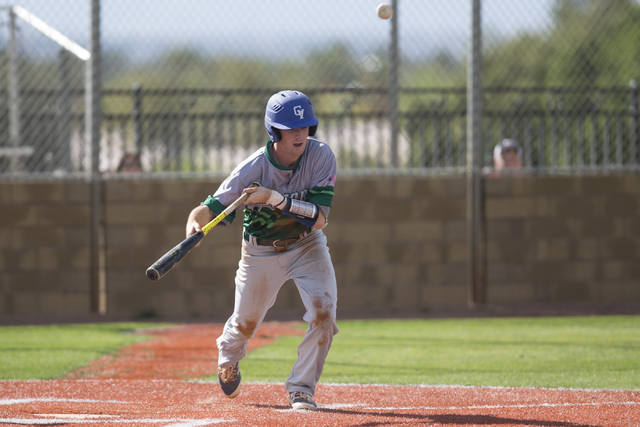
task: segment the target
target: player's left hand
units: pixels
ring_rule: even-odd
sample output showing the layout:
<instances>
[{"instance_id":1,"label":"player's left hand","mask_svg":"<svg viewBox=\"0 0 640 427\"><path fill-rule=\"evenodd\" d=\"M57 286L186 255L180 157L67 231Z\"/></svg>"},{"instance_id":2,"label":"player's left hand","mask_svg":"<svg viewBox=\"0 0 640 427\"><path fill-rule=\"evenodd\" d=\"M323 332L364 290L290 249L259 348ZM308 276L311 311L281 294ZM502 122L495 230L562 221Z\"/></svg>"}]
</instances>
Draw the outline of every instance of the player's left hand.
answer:
<instances>
[{"instance_id":1,"label":"player's left hand","mask_svg":"<svg viewBox=\"0 0 640 427\"><path fill-rule=\"evenodd\" d=\"M251 204L266 203L269 199L272 193L270 189L263 187L248 187L243 190L243 193L248 193L250 195L245 202L247 204Z\"/></svg>"}]
</instances>

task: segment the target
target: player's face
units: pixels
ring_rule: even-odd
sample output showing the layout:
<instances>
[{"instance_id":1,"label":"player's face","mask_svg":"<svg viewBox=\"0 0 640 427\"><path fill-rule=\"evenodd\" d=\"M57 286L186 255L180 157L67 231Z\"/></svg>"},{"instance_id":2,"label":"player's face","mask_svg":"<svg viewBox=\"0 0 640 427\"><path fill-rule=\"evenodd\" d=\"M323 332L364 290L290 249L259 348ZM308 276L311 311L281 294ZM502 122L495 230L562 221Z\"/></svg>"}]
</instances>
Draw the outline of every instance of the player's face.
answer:
<instances>
[{"instance_id":1,"label":"player's face","mask_svg":"<svg viewBox=\"0 0 640 427\"><path fill-rule=\"evenodd\" d=\"M495 166L497 169L510 168L518 168L522 166L522 159L515 150L503 150L500 157L495 161Z\"/></svg>"},{"instance_id":2,"label":"player's face","mask_svg":"<svg viewBox=\"0 0 640 427\"><path fill-rule=\"evenodd\" d=\"M310 128L306 127L288 130L280 130L281 134L281 139L276 144L278 156L283 160L290 161L294 164L304 152Z\"/></svg>"}]
</instances>

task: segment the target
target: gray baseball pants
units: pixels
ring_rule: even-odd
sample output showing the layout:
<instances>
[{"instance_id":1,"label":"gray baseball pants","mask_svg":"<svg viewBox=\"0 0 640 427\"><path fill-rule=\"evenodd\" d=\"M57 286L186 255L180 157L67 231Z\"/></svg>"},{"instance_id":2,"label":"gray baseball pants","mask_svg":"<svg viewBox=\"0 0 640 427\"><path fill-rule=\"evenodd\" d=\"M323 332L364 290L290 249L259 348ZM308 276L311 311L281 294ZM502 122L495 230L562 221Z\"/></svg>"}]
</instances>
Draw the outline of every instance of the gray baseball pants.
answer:
<instances>
[{"instance_id":1,"label":"gray baseball pants","mask_svg":"<svg viewBox=\"0 0 640 427\"><path fill-rule=\"evenodd\" d=\"M293 279L297 287L306 310L303 319L309 324L308 329L298 348L298 357L285 384L285 390L289 392L300 391L314 395L316 385L321 375L334 335L339 332L336 323L337 286L334 269L330 257L326 237L321 230L314 230L290 246L286 252L279 252L272 246L261 246L243 240L242 254L235 280L236 286L234 312L225 325L223 333L216 341L219 350L218 365L222 367L234 364L245 357L248 342L255 335L267 312L274 305L279 290L287 280Z\"/></svg>"}]
</instances>

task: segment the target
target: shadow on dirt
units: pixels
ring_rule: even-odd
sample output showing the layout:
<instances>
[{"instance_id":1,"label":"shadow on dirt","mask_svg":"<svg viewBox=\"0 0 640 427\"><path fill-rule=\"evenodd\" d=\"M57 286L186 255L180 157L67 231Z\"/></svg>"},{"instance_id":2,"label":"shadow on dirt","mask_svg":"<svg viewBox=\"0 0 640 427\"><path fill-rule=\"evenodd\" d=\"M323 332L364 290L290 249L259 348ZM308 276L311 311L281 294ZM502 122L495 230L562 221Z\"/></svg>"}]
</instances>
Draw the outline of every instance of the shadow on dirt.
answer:
<instances>
[{"instance_id":1,"label":"shadow on dirt","mask_svg":"<svg viewBox=\"0 0 640 427\"><path fill-rule=\"evenodd\" d=\"M595 425L556 421L523 419L508 418L490 415L472 414L423 414L375 411L361 410L355 410L324 408L319 407L315 412L334 414L357 416L378 416L382 418L407 419L407 424L411 424L412 420L426 421L437 424L463 426L468 425L472 426L485 425L522 426L551 427L600 427ZM390 425L396 425L397 421L385 421L381 420L380 422L373 421L362 424L355 424L351 427L372 427ZM250 404L248 405L261 409L284 410L291 410L290 406L278 405ZM417 412L421 408L416 408Z\"/></svg>"}]
</instances>

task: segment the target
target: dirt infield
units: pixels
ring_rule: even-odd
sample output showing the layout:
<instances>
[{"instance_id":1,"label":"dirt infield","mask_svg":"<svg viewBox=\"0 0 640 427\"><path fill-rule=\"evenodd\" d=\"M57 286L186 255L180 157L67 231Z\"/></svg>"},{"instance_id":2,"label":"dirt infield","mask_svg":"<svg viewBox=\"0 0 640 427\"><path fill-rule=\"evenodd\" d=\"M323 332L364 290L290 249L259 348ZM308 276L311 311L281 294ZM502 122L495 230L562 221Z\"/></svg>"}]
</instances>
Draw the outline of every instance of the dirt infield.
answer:
<instances>
[{"instance_id":1,"label":"dirt infield","mask_svg":"<svg viewBox=\"0 0 640 427\"><path fill-rule=\"evenodd\" d=\"M240 426L388 426L399 425L462 426L548 426L553 427L640 426L640 391L612 390L585 390L433 386L340 385L319 384L316 395L320 410L313 412L300 412L289 409L282 384L243 384L241 394L235 399L225 398L216 383L183 380L215 373L215 339L222 330L222 325L189 325L154 331L154 340L122 349L116 356L102 358L69 375L68 379L52 381L0 381L0 425L43 425L144 426L183 427L217 425ZM252 348L271 342L279 335L304 333L292 323L268 323L263 324L251 344Z\"/></svg>"},{"instance_id":2,"label":"dirt infield","mask_svg":"<svg viewBox=\"0 0 640 427\"><path fill-rule=\"evenodd\" d=\"M214 374L217 370L217 354L216 339L222 334L224 324L207 325L195 324L167 328L143 330L137 333L156 336L153 340L123 348L116 356L108 356L95 360L87 366L70 373L66 378L77 379L101 378L106 379L192 379ZM304 335L304 329L297 328L299 322L265 322L260 327L255 337L249 342L248 351L274 342L277 337L288 335Z\"/></svg>"}]
</instances>

